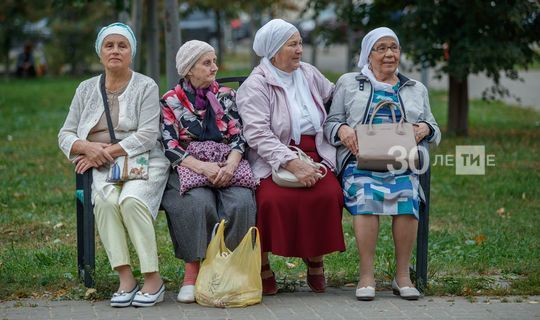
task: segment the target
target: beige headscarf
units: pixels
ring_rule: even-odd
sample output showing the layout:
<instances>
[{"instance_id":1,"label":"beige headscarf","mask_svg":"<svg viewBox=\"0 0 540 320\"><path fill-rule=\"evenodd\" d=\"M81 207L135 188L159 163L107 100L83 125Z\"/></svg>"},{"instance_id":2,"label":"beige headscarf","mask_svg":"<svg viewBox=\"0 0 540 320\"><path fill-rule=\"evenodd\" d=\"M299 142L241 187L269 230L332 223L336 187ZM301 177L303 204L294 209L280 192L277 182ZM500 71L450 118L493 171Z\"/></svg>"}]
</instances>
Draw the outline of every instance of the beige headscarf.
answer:
<instances>
[{"instance_id":1,"label":"beige headscarf","mask_svg":"<svg viewBox=\"0 0 540 320\"><path fill-rule=\"evenodd\" d=\"M209 52L215 52L214 48L206 42L197 40L192 40L183 44L179 49L176 56L176 67L179 74L181 78L185 77L189 71L195 64L201 56Z\"/></svg>"}]
</instances>

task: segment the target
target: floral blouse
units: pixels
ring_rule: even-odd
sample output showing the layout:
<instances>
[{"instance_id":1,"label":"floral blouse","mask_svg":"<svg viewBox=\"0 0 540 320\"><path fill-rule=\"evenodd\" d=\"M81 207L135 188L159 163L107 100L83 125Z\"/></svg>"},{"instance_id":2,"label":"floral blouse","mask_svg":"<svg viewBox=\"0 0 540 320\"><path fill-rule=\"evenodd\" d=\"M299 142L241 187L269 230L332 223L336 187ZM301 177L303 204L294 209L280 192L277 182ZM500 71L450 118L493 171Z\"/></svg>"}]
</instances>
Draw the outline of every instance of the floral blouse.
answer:
<instances>
[{"instance_id":1,"label":"floral blouse","mask_svg":"<svg viewBox=\"0 0 540 320\"><path fill-rule=\"evenodd\" d=\"M205 117L207 110L212 108L209 102L206 108L200 109L195 107L196 94L192 89L184 80L173 89L164 94L160 101L162 112L161 128L164 148L166 157L168 158L173 168L179 165L189 154L186 150L191 141L200 141L200 136L206 126ZM221 87L215 82L208 88L215 94L218 101L223 109L223 116L215 115L216 126L221 134L221 141L216 141L227 144L231 147L230 148L244 154L246 142L241 132L242 126L235 100L236 95L235 91L227 87Z\"/></svg>"}]
</instances>

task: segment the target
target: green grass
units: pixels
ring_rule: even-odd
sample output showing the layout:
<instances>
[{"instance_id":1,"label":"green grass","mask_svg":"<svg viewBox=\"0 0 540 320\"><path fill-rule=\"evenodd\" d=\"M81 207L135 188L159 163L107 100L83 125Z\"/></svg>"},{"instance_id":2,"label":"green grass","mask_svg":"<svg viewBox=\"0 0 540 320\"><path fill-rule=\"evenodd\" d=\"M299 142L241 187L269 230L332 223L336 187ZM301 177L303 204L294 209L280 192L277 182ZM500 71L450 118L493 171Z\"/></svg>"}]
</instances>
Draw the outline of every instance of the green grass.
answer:
<instances>
[{"instance_id":1,"label":"green grass","mask_svg":"<svg viewBox=\"0 0 540 320\"><path fill-rule=\"evenodd\" d=\"M437 165L432 167L431 205L429 251L429 294L454 294L463 295L486 294L540 294L539 208L540 160L540 113L530 110L510 107L503 104L472 101L470 113L470 138L460 138L443 135L443 141L438 149L432 151L432 160L437 155L453 155L455 145L485 145L487 153L495 155L496 166L486 168L486 176L457 176L453 167ZM0 81L0 283L0 300L37 296L57 298L82 298L86 290L77 278L74 184L73 168L58 149L56 135L63 122L76 87L82 79L58 78L50 79ZM345 213L343 221L348 251L329 255L325 262L330 285L356 285L358 258L349 214ZM156 223L161 270L170 290L176 290L180 282L183 267L173 255L165 218L161 213ZM381 286L387 286L394 269L390 219L383 218L377 251L376 266L377 279ZM303 283L306 268L299 259L271 257L282 288L290 290ZM117 278L111 270L100 241L96 248L97 298L108 297L117 285ZM446 95L435 91L431 98L434 113L440 124L446 124ZM238 74L243 72L227 72L219 76ZM138 263L134 258L134 266L138 275Z\"/></svg>"}]
</instances>

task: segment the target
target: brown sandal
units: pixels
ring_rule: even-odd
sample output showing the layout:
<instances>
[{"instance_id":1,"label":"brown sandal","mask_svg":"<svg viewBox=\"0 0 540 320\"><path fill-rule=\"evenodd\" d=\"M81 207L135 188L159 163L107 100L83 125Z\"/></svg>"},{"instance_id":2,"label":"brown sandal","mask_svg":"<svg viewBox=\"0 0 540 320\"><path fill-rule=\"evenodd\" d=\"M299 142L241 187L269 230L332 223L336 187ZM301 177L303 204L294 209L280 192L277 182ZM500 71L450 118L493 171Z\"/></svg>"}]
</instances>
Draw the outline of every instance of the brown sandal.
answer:
<instances>
[{"instance_id":1,"label":"brown sandal","mask_svg":"<svg viewBox=\"0 0 540 320\"><path fill-rule=\"evenodd\" d=\"M308 260L307 258L303 258L304 263L308 266L306 281L311 290L316 293L321 293L325 292L326 286L326 282L324 274L324 265L323 261L316 262ZM309 268L323 268L323 273L315 275L309 273Z\"/></svg>"},{"instance_id":2,"label":"brown sandal","mask_svg":"<svg viewBox=\"0 0 540 320\"><path fill-rule=\"evenodd\" d=\"M262 291L263 295L275 295L278 291L274 272L272 270L272 274L270 277L264 278L261 277L262 281L263 290ZM266 264L261 266L261 272L270 270L271 271L270 265Z\"/></svg>"}]
</instances>

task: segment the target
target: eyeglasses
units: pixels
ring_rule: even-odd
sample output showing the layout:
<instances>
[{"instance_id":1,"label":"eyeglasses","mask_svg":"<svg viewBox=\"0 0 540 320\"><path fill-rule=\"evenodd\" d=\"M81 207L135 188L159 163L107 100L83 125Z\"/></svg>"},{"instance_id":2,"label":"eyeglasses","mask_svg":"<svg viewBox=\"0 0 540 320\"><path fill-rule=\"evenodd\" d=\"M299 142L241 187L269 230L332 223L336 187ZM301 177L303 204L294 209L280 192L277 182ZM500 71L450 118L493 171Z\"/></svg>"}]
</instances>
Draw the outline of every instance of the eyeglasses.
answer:
<instances>
[{"instance_id":1,"label":"eyeglasses","mask_svg":"<svg viewBox=\"0 0 540 320\"><path fill-rule=\"evenodd\" d=\"M383 45L376 47L378 48L373 48L372 51L374 51L380 54L382 54L386 53L389 48L393 53L397 53L400 52L401 47L395 44L394 44L390 46Z\"/></svg>"}]
</instances>

